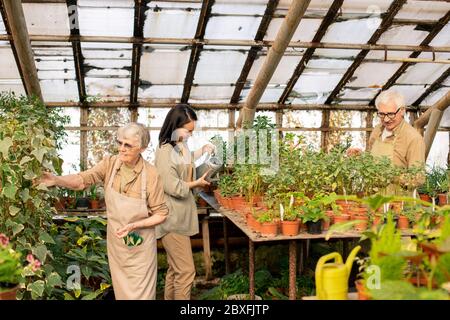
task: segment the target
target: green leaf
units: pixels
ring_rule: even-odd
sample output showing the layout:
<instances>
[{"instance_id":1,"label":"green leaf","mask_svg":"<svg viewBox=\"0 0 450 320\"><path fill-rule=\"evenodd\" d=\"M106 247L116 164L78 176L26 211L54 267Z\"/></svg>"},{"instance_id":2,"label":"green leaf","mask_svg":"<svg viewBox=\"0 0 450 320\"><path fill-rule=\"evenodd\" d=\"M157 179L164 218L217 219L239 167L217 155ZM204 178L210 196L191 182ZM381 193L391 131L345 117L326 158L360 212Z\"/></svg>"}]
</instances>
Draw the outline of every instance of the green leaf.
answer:
<instances>
[{"instance_id":1,"label":"green leaf","mask_svg":"<svg viewBox=\"0 0 450 320\"><path fill-rule=\"evenodd\" d=\"M9 148L13 145L12 139L11 137L7 137L0 141L0 154L1 152L4 158L6 158L7 157Z\"/></svg>"},{"instance_id":2,"label":"green leaf","mask_svg":"<svg viewBox=\"0 0 450 320\"><path fill-rule=\"evenodd\" d=\"M26 163L33 160L32 158L28 156L24 156L20 162L20 164L21 166Z\"/></svg>"},{"instance_id":3,"label":"green leaf","mask_svg":"<svg viewBox=\"0 0 450 320\"><path fill-rule=\"evenodd\" d=\"M15 200L15 196L17 191L17 187L11 184L7 184L3 189L2 192L6 197L10 199Z\"/></svg>"},{"instance_id":4,"label":"green leaf","mask_svg":"<svg viewBox=\"0 0 450 320\"><path fill-rule=\"evenodd\" d=\"M76 300L71 296L73 295L68 294L70 293L65 292L64 295L64 300Z\"/></svg>"},{"instance_id":5,"label":"green leaf","mask_svg":"<svg viewBox=\"0 0 450 320\"><path fill-rule=\"evenodd\" d=\"M111 286L110 284L104 283L102 282L100 285L100 290L104 291L105 290Z\"/></svg>"},{"instance_id":6,"label":"green leaf","mask_svg":"<svg viewBox=\"0 0 450 320\"><path fill-rule=\"evenodd\" d=\"M81 289L76 289L74 290L75 298L79 298L81 294Z\"/></svg>"},{"instance_id":7,"label":"green leaf","mask_svg":"<svg viewBox=\"0 0 450 320\"><path fill-rule=\"evenodd\" d=\"M80 220L80 218L78 217L65 217L64 220L70 222L76 222Z\"/></svg>"},{"instance_id":8,"label":"green leaf","mask_svg":"<svg viewBox=\"0 0 450 320\"><path fill-rule=\"evenodd\" d=\"M75 229L77 233L81 235L83 232L81 227L79 226L78 225Z\"/></svg>"},{"instance_id":9,"label":"green leaf","mask_svg":"<svg viewBox=\"0 0 450 320\"><path fill-rule=\"evenodd\" d=\"M9 214L12 216L18 215L16 214L19 213L21 209L16 207L17 206L11 205L9 208Z\"/></svg>"},{"instance_id":10,"label":"green leaf","mask_svg":"<svg viewBox=\"0 0 450 320\"><path fill-rule=\"evenodd\" d=\"M93 300L97 298L97 297L101 292L100 293L97 289L97 291L91 293L83 297L81 300Z\"/></svg>"},{"instance_id":11,"label":"green leaf","mask_svg":"<svg viewBox=\"0 0 450 320\"><path fill-rule=\"evenodd\" d=\"M37 174L29 169L26 169L26 171L23 177L28 180L32 180L36 178L37 178Z\"/></svg>"},{"instance_id":12,"label":"green leaf","mask_svg":"<svg viewBox=\"0 0 450 320\"><path fill-rule=\"evenodd\" d=\"M19 195L23 202L25 202L29 200L30 198L29 189L25 188L26 189L22 189L19 193Z\"/></svg>"},{"instance_id":13,"label":"green leaf","mask_svg":"<svg viewBox=\"0 0 450 320\"><path fill-rule=\"evenodd\" d=\"M37 244L32 250L32 253L43 263L44 263L48 252L48 250L46 246L41 244Z\"/></svg>"},{"instance_id":14,"label":"green leaf","mask_svg":"<svg viewBox=\"0 0 450 320\"><path fill-rule=\"evenodd\" d=\"M325 240L328 241L333 234L336 233L341 232L345 232L351 230L353 227L361 222L361 220L351 220L353 221L348 221L340 223L334 224L331 226L330 227L325 236Z\"/></svg>"},{"instance_id":15,"label":"green leaf","mask_svg":"<svg viewBox=\"0 0 450 320\"><path fill-rule=\"evenodd\" d=\"M15 221L8 219L5 224L7 228L11 228L13 232L13 236L14 236L20 232L24 229L24 225L22 224L16 223Z\"/></svg>"},{"instance_id":16,"label":"green leaf","mask_svg":"<svg viewBox=\"0 0 450 320\"><path fill-rule=\"evenodd\" d=\"M62 287L63 285L62 279L61 278L59 274L55 272L52 272L47 278L47 285L53 288L54 287Z\"/></svg>"},{"instance_id":17,"label":"green leaf","mask_svg":"<svg viewBox=\"0 0 450 320\"><path fill-rule=\"evenodd\" d=\"M38 280L32 283L31 283L27 286L27 290L33 292L31 293L38 297L42 297L43 291L44 293L45 284L43 280Z\"/></svg>"},{"instance_id":18,"label":"green leaf","mask_svg":"<svg viewBox=\"0 0 450 320\"><path fill-rule=\"evenodd\" d=\"M47 150L47 148L37 148L39 149L35 149L30 153L34 155L39 162L40 163L42 163L44 155L46 154Z\"/></svg>"},{"instance_id":19,"label":"green leaf","mask_svg":"<svg viewBox=\"0 0 450 320\"><path fill-rule=\"evenodd\" d=\"M45 191L49 191L48 187L44 184L42 183L40 184L35 188L38 190Z\"/></svg>"},{"instance_id":20,"label":"green leaf","mask_svg":"<svg viewBox=\"0 0 450 320\"><path fill-rule=\"evenodd\" d=\"M82 274L88 279L92 276L92 269L90 267L86 266L82 266L81 269Z\"/></svg>"},{"instance_id":21,"label":"green leaf","mask_svg":"<svg viewBox=\"0 0 450 320\"><path fill-rule=\"evenodd\" d=\"M39 240L45 243L47 243L56 244L54 240L47 232L41 231L39 235Z\"/></svg>"},{"instance_id":22,"label":"green leaf","mask_svg":"<svg viewBox=\"0 0 450 320\"><path fill-rule=\"evenodd\" d=\"M90 240L90 237L86 235L84 235L77 240L77 245L82 246L86 241Z\"/></svg>"}]
</instances>

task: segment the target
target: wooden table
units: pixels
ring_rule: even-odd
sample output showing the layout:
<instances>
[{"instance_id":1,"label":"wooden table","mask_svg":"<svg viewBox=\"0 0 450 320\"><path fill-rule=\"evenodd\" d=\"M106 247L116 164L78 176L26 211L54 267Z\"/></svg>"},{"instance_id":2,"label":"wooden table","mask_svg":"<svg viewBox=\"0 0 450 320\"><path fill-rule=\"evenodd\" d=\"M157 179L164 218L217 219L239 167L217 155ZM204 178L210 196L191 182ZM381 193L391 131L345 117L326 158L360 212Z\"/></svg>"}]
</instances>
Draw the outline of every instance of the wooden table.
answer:
<instances>
[{"instance_id":1,"label":"wooden table","mask_svg":"<svg viewBox=\"0 0 450 320\"><path fill-rule=\"evenodd\" d=\"M302 232L295 236L289 236L279 235L268 237L263 236L258 232L248 227L246 220L243 214L233 210L225 209L219 205L213 195L202 193L199 194L205 201L240 229L249 239L249 287L250 299L254 300L255 294L255 243L260 243L278 241L289 241L289 300L296 300L297 249L297 241L307 244L311 239L326 239L326 231L319 234L311 234ZM353 231L347 232L336 232L331 235L329 239L359 239L361 236L361 232ZM226 230L226 221L224 223L225 261L228 261L228 240ZM347 257L348 253L347 243L344 241L344 256ZM404 235L413 235L408 231L401 233Z\"/></svg>"}]
</instances>

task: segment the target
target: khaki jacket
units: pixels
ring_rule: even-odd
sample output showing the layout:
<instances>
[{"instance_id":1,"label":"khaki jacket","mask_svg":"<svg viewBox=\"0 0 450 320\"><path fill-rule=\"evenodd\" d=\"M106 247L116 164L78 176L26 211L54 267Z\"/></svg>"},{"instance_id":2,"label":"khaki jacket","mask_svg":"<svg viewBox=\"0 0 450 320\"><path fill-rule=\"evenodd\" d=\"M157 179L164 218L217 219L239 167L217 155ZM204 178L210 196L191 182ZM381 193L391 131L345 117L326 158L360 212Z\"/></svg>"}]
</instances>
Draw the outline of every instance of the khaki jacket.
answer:
<instances>
[{"instance_id":1,"label":"khaki jacket","mask_svg":"<svg viewBox=\"0 0 450 320\"><path fill-rule=\"evenodd\" d=\"M160 238L170 232L188 236L196 235L199 231L197 209L193 193L188 186L186 181L196 180L194 169L193 172L193 178L188 176L189 171L188 166L182 156L175 150L171 144L165 144L156 149L155 160L155 165L158 172L161 177L164 190L166 203L169 209L169 215L165 221L156 227L156 232L157 238ZM190 165L195 168L192 156Z\"/></svg>"}]
</instances>

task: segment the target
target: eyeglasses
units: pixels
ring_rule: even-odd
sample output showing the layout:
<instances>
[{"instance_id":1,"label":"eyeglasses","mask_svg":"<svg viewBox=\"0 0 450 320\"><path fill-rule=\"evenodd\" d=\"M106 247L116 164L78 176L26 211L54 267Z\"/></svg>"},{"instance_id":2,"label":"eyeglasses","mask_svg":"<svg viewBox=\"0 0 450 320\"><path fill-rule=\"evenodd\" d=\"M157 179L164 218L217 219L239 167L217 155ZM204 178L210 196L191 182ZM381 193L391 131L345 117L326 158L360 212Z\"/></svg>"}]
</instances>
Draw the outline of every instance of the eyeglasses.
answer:
<instances>
[{"instance_id":1,"label":"eyeglasses","mask_svg":"<svg viewBox=\"0 0 450 320\"><path fill-rule=\"evenodd\" d=\"M398 108L396 112L392 112L386 113L377 112L377 114L380 119L384 119L386 116L391 120L395 118L397 114L402 108Z\"/></svg>"},{"instance_id":2,"label":"eyeglasses","mask_svg":"<svg viewBox=\"0 0 450 320\"><path fill-rule=\"evenodd\" d=\"M124 149L130 150L136 147L137 146L133 146L127 143L125 143L121 141L118 139L116 139L116 143L118 148L120 148L122 145L126 148Z\"/></svg>"}]
</instances>

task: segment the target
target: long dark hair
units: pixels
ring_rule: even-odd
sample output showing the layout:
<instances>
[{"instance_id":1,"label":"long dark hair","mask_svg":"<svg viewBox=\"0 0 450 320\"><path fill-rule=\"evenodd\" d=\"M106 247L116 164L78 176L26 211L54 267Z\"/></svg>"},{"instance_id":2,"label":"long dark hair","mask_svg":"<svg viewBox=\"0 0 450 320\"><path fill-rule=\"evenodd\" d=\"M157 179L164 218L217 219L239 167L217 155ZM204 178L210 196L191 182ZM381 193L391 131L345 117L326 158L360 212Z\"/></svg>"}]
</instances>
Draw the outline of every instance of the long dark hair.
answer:
<instances>
[{"instance_id":1,"label":"long dark hair","mask_svg":"<svg viewBox=\"0 0 450 320\"><path fill-rule=\"evenodd\" d=\"M197 116L195 112L189 105L185 104L178 104L169 111L166 117L160 132L159 137L159 146L169 143L174 147L177 141L172 141L172 134L176 129L181 128L186 124L192 121L197 121Z\"/></svg>"}]
</instances>

